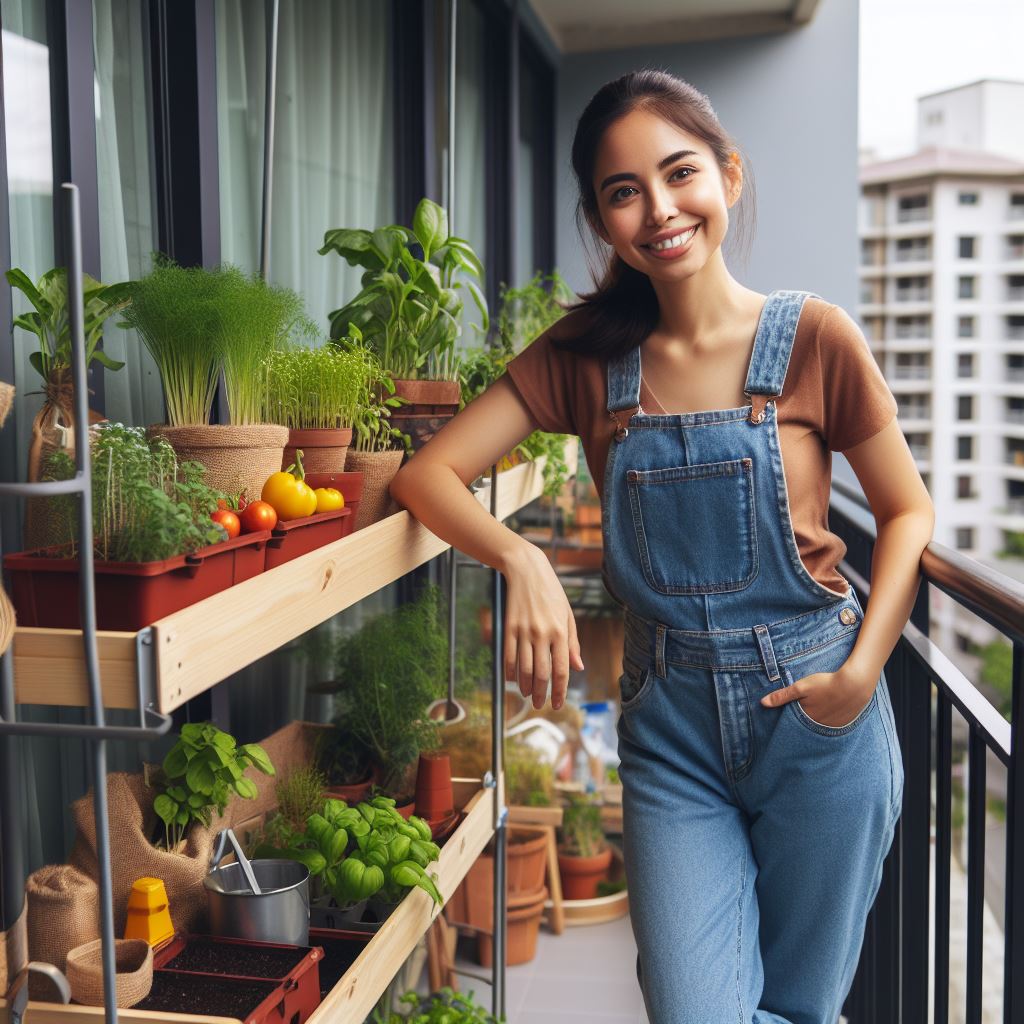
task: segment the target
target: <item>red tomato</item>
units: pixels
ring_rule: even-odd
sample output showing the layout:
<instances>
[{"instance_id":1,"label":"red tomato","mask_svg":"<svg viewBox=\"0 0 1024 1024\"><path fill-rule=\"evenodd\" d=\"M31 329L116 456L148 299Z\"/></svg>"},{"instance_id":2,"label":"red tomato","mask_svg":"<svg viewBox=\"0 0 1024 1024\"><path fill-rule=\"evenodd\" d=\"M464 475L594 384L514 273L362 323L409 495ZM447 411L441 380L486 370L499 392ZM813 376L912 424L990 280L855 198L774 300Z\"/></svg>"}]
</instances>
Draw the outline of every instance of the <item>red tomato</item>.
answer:
<instances>
[{"instance_id":1,"label":"red tomato","mask_svg":"<svg viewBox=\"0 0 1024 1024\"><path fill-rule=\"evenodd\" d=\"M241 523L238 515L229 509L217 509L211 516L212 520L223 526L227 533L229 539L237 537L241 531Z\"/></svg>"},{"instance_id":2,"label":"red tomato","mask_svg":"<svg viewBox=\"0 0 1024 1024\"><path fill-rule=\"evenodd\" d=\"M253 532L261 530L271 530L277 525L278 517L277 513L269 503L259 500L247 504L241 514L241 522L244 532Z\"/></svg>"}]
</instances>

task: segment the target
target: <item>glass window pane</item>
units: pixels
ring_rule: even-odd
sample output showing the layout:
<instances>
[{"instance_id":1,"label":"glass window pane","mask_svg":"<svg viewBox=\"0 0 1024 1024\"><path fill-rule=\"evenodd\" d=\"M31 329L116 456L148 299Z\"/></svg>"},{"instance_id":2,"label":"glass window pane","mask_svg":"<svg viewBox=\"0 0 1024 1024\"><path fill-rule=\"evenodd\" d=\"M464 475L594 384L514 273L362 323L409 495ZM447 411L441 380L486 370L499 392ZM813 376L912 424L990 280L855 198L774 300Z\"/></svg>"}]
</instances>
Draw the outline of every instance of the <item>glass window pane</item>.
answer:
<instances>
[{"instance_id":1,"label":"glass window pane","mask_svg":"<svg viewBox=\"0 0 1024 1024\"><path fill-rule=\"evenodd\" d=\"M152 251L157 248L150 148L150 92L142 0L93 0L97 155L100 232L101 278L105 284L142 276L150 268ZM105 411L109 419L136 425L145 425L165 419L159 372L136 333L116 328L116 316L104 331L104 349L127 365L117 372L105 371Z\"/></svg>"},{"instance_id":2,"label":"glass window pane","mask_svg":"<svg viewBox=\"0 0 1024 1024\"><path fill-rule=\"evenodd\" d=\"M9 202L11 262L35 281L54 265L52 197L53 198L49 60L44 0L1 0L2 25L4 105ZM22 329L13 330L16 397L13 418L18 458L17 477L25 479L33 419L41 406L40 379L27 360L37 346L35 337ZM16 317L32 308L20 292L12 288L13 313Z\"/></svg>"}]
</instances>

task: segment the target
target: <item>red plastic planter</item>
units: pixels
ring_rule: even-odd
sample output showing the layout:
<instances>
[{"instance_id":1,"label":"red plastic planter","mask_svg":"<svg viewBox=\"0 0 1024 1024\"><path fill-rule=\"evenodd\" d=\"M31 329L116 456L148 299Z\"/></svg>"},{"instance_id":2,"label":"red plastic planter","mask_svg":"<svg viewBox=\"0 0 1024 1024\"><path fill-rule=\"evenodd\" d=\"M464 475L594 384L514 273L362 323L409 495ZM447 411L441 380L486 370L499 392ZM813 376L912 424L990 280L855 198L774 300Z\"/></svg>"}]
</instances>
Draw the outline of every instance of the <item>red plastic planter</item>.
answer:
<instances>
[{"instance_id":1,"label":"red plastic planter","mask_svg":"<svg viewBox=\"0 0 1024 1024\"><path fill-rule=\"evenodd\" d=\"M321 1001L319 966L325 955L321 946L298 946L256 942L220 937L179 935L155 951L153 989L145 1002L145 1008L181 1012L181 1007L162 1002L184 987L193 993L207 985L210 990L210 1005L201 1011L205 1014L235 1016L238 1006L219 1011L218 996L235 1001L241 994L235 987L244 986L251 990L251 1007L242 1019L248 1024L285 1021L289 1024L303 1024L313 1013Z\"/></svg>"},{"instance_id":2,"label":"red plastic planter","mask_svg":"<svg viewBox=\"0 0 1024 1024\"><path fill-rule=\"evenodd\" d=\"M330 474L326 473L307 473L305 479L307 484L314 489L321 488L335 488L342 493L346 508L351 509L351 515L345 522L342 536L346 536L353 532L363 489L363 483L364 475L362 471L353 471Z\"/></svg>"},{"instance_id":3,"label":"red plastic planter","mask_svg":"<svg viewBox=\"0 0 1024 1024\"><path fill-rule=\"evenodd\" d=\"M266 550L266 569L271 569L341 538L346 533L345 526L353 517L352 510L347 507L288 521L280 521L274 529Z\"/></svg>"},{"instance_id":4,"label":"red plastic planter","mask_svg":"<svg viewBox=\"0 0 1024 1024\"><path fill-rule=\"evenodd\" d=\"M257 531L200 549L195 554L178 556L162 561L137 563L96 561L95 580L97 627L103 630L135 632L170 614L261 573L264 568L270 531ZM80 628L79 583L79 559L47 557L51 548L6 555L3 562L11 583L11 594L19 625L54 628Z\"/></svg>"}]
</instances>

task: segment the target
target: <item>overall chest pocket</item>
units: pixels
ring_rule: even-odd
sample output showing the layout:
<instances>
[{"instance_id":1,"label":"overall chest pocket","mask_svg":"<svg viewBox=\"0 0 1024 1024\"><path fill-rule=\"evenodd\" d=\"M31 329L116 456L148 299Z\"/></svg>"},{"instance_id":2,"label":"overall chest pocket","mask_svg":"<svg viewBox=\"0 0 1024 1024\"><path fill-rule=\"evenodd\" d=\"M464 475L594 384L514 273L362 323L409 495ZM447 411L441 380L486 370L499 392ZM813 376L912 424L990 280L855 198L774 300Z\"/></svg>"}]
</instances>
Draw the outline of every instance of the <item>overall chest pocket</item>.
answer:
<instances>
[{"instance_id":1,"label":"overall chest pocket","mask_svg":"<svg viewBox=\"0 0 1024 1024\"><path fill-rule=\"evenodd\" d=\"M752 459L739 459L649 470L627 470L626 478L640 562L647 584L661 594L695 594L741 590L750 584L758 573L758 558Z\"/></svg>"}]
</instances>

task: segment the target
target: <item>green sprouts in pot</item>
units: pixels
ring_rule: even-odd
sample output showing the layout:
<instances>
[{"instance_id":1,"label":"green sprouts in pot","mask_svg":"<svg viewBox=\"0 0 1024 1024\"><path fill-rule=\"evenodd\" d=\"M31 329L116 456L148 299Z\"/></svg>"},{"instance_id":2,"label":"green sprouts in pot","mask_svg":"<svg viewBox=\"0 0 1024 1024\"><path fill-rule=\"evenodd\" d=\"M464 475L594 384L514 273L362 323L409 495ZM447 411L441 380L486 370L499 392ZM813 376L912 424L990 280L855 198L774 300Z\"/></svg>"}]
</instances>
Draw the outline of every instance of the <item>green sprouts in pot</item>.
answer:
<instances>
[{"instance_id":1,"label":"green sprouts in pot","mask_svg":"<svg viewBox=\"0 0 1024 1024\"><path fill-rule=\"evenodd\" d=\"M327 345L314 349L292 347L270 353L266 362L267 388L267 420L294 429L324 429L352 427L372 371L367 352Z\"/></svg>"}]
</instances>

